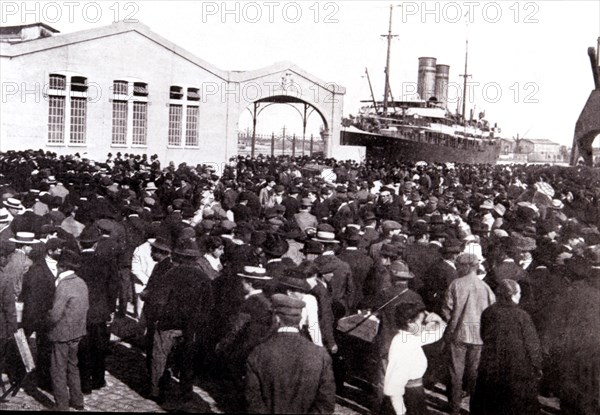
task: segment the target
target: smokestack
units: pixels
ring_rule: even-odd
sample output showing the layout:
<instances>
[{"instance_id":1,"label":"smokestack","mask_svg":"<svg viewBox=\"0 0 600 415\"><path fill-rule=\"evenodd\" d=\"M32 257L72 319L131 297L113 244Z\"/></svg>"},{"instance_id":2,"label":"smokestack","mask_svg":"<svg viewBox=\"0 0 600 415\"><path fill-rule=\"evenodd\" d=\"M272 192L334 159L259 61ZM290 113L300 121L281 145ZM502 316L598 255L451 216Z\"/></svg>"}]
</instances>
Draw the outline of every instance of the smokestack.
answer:
<instances>
[{"instance_id":1,"label":"smokestack","mask_svg":"<svg viewBox=\"0 0 600 415\"><path fill-rule=\"evenodd\" d=\"M449 65L439 64L436 66L435 89L435 97L437 98L438 102L442 104L445 109L447 109L448 94L449 76Z\"/></svg>"},{"instance_id":2,"label":"smokestack","mask_svg":"<svg viewBox=\"0 0 600 415\"><path fill-rule=\"evenodd\" d=\"M436 73L436 58L428 57L419 57L418 84L418 93L421 99L426 101L435 95Z\"/></svg>"}]
</instances>

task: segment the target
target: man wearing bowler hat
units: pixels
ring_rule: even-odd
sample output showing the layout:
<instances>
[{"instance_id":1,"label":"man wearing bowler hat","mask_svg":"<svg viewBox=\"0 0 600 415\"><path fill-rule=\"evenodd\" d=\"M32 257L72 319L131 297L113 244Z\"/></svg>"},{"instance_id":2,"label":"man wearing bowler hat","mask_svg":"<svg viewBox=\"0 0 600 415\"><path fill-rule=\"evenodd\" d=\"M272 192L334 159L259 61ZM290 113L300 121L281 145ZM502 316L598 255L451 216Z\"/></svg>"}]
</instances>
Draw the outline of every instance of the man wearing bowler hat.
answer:
<instances>
[{"instance_id":1,"label":"man wearing bowler hat","mask_svg":"<svg viewBox=\"0 0 600 415\"><path fill-rule=\"evenodd\" d=\"M315 345L299 333L299 325L302 315L303 302L283 294L275 294L270 298L275 311L278 327L277 333L252 351L247 361L245 394L248 413L333 413L335 406L335 385L332 368L331 358L325 348Z\"/></svg>"}]
</instances>

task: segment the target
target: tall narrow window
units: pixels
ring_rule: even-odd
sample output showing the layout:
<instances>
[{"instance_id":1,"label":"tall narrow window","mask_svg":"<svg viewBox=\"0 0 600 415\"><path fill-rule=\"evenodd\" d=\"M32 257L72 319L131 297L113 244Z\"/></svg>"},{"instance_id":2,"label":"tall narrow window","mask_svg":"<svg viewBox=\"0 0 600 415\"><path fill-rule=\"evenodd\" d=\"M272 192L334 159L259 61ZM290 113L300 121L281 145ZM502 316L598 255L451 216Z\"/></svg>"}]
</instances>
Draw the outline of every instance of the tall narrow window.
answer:
<instances>
[{"instance_id":1,"label":"tall narrow window","mask_svg":"<svg viewBox=\"0 0 600 415\"><path fill-rule=\"evenodd\" d=\"M71 97L71 112L70 135L70 143L77 144L85 144L86 120L87 98Z\"/></svg>"},{"instance_id":2,"label":"tall narrow window","mask_svg":"<svg viewBox=\"0 0 600 415\"><path fill-rule=\"evenodd\" d=\"M186 123L186 139L185 146L198 146L198 128L199 108L196 106L187 106Z\"/></svg>"},{"instance_id":3,"label":"tall narrow window","mask_svg":"<svg viewBox=\"0 0 600 415\"><path fill-rule=\"evenodd\" d=\"M168 141L168 145L173 146L181 146L182 124L182 105L173 105L172 103L169 107L169 118Z\"/></svg>"},{"instance_id":4,"label":"tall narrow window","mask_svg":"<svg viewBox=\"0 0 600 415\"><path fill-rule=\"evenodd\" d=\"M147 141L147 102L133 102L133 120L132 143L134 145L146 145Z\"/></svg>"},{"instance_id":5,"label":"tall narrow window","mask_svg":"<svg viewBox=\"0 0 600 415\"><path fill-rule=\"evenodd\" d=\"M112 145L127 145L127 125L128 105L126 101L113 100L113 115L112 138Z\"/></svg>"},{"instance_id":6,"label":"tall narrow window","mask_svg":"<svg viewBox=\"0 0 600 415\"><path fill-rule=\"evenodd\" d=\"M49 96L49 107L48 130L48 143L53 144L59 144L64 142L64 128L65 106L65 96Z\"/></svg>"}]
</instances>

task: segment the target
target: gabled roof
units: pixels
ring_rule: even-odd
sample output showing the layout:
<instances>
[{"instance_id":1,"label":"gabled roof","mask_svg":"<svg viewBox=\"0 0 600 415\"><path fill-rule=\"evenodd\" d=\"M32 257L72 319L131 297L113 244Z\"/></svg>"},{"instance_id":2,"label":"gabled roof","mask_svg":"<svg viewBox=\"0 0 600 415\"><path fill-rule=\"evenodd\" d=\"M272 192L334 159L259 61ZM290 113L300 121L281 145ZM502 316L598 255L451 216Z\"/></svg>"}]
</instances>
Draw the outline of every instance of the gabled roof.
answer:
<instances>
[{"instance_id":1,"label":"gabled roof","mask_svg":"<svg viewBox=\"0 0 600 415\"><path fill-rule=\"evenodd\" d=\"M533 144L539 144L556 145L560 145L560 144L548 139L524 139L521 141L527 141Z\"/></svg>"},{"instance_id":2,"label":"gabled roof","mask_svg":"<svg viewBox=\"0 0 600 415\"><path fill-rule=\"evenodd\" d=\"M5 43L0 43L0 57L7 57L12 58L51 49L58 48L73 44L87 42L97 39L131 32L135 32L143 36L222 79L229 82L246 82L283 71L289 71L335 93L345 94L345 88L317 78L290 62L279 62L264 68L247 71L225 71L220 69L154 32L147 26L139 22L127 23L120 21L107 26L32 40L27 42L11 44Z\"/></svg>"}]
</instances>

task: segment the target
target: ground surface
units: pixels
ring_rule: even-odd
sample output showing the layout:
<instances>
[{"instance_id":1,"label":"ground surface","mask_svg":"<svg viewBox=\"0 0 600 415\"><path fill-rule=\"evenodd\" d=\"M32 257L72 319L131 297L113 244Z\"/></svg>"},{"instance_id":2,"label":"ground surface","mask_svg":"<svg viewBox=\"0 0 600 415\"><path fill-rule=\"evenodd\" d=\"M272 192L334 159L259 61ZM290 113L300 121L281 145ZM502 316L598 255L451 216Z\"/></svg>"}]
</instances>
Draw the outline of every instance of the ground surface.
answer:
<instances>
[{"instance_id":1,"label":"ground surface","mask_svg":"<svg viewBox=\"0 0 600 415\"><path fill-rule=\"evenodd\" d=\"M122 339L114 334L111 338L111 353L107 359L106 387L93 391L91 395L85 395L85 410L96 412L166 412L177 411L197 413L225 413L234 411L230 404L235 396L242 392L223 387L215 376L197 379L193 399L185 403L178 402L175 396L177 381L174 377L168 390L166 401L161 406L143 396L147 385L147 378L144 355L139 342L131 338ZM0 403L0 411L43 411L51 409L53 402L52 395L48 392L26 384L14 397L9 397L8 402ZM369 415L367 407L368 395L363 389L347 384L344 390L338 395L335 414L350 415L356 414ZM428 391L428 402L433 414L445 414L446 401L442 385L438 384L433 391ZM560 414L558 403L555 399L540 398L545 414ZM125 337L125 333L129 330L131 319L115 323L112 331ZM468 413L468 397L463 401L464 413Z\"/></svg>"}]
</instances>

